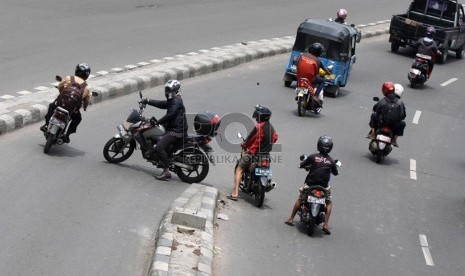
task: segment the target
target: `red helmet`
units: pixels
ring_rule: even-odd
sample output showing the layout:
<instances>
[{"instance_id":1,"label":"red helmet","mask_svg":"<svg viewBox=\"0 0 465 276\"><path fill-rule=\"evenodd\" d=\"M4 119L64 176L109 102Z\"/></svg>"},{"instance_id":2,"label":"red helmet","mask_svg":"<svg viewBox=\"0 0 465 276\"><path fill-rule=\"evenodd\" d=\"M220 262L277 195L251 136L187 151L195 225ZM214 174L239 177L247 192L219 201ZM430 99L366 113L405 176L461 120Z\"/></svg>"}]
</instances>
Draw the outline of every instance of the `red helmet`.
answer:
<instances>
[{"instance_id":1,"label":"red helmet","mask_svg":"<svg viewBox=\"0 0 465 276\"><path fill-rule=\"evenodd\" d=\"M389 94L393 94L395 92L395 88L394 83L390 82L385 82L384 84L383 82L382 88L382 92L384 96L388 96Z\"/></svg>"}]
</instances>

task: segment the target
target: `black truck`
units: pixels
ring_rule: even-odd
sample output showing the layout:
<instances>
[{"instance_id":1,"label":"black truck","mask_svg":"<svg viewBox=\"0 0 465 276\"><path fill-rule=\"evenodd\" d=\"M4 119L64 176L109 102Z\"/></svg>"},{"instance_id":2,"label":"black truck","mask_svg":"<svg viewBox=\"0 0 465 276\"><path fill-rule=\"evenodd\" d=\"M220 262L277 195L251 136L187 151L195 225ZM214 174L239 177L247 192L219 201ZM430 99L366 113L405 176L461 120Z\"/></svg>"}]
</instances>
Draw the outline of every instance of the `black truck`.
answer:
<instances>
[{"instance_id":1,"label":"black truck","mask_svg":"<svg viewBox=\"0 0 465 276\"><path fill-rule=\"evenodd\" d=\"M412 46L418 39L425 36L427 27L432 26L437 30L434 39L440 47L442 53L439 63L445 63L449 50L455 52L458 59L462 59L465 54L465 33L464 10L463 6L455 0L413 0L410 5L406 13L398 15L393 15L390 25L390 36L389 40L392 52L397 52L400 47Z\"/></svg>"}]
</instances>

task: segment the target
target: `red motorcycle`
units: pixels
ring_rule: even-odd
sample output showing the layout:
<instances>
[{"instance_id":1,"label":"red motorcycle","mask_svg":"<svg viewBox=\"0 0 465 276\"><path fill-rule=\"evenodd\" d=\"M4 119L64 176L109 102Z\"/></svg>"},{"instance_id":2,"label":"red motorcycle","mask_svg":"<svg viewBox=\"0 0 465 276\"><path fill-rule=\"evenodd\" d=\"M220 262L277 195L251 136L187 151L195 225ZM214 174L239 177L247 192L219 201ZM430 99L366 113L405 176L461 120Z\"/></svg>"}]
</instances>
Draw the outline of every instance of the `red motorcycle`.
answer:
<instances>
[{"instance_id":1,"label":"red motorcycle","mask_svg":"<svg viewBox=\"0 0 465 276\"><path fill-rule=\"evenodd\" d=\"M204 180L208 173L209 169L209 160L214 166L214 158L212 154L213 150L209 144L213 137L217 135L217 130L221 122L219 116L210 112L201 112L196 115L194 121L194 128L197 134L189 134L168 149L170 160L169 170L174 172L181 180L187 183L198 183ZM135 149L140 148L144 159L158 167L162 167L162 162L155 157L145 153L149 150L153 148L165 133L165 129L162 125L158 125L155 118L148 119L142 116L144 110L147 106L139 100L139 110L133 109L125 122L117 127L118 133L106 143L103 149L103 154L106 160L111 163L119 163L125 161L131 156ZM141 100L143 93L139 92Z\"/></svg>"}]
</instances>

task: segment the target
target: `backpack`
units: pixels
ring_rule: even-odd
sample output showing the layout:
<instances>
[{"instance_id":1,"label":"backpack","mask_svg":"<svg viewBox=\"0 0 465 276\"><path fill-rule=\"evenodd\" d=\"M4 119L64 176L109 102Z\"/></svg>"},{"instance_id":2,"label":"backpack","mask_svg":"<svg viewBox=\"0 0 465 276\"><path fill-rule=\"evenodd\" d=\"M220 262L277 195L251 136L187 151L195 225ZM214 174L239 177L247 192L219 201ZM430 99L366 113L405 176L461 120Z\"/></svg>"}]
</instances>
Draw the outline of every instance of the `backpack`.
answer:
<instances>
[{"instance_id":1,"label":"backpack","mask_svg":"<svg viewBox=\"0 0 465 276\"><path fill-rule=\"evenodd\" d=\"M57 106L63 107L65 109L70 112L79 110L82 104L82 99L85 88L87 84L85 81L83 84L76 83L73 75L71 78L71 83L65 87L64 87L57 98Z\"/></svg>"},{"instance_id":2,"label":"backpack","mask_svg":"<svg viewBox=\"0 0 465 276\"><path fill-rule=\"evenodd\" d=\"M388 100L383 106L381 116L382 114L382 120L383 124L392 125L396 124L404 119L404 112L402 106L399 101L392 100Z\"/></svg>"},{"instance_id":3,"label":"backpack","mask_svg":"<svg viewBox=\"0 0 465 276\"><path fill-rule=\"evenodd\" d=\"M303 55L301 55L300 59L297 65L297 79L303 78L307 78L312 84L315 80L315 78L318 73L319 66L315 60L307 56Z\"/></svg>"}]
</instances>

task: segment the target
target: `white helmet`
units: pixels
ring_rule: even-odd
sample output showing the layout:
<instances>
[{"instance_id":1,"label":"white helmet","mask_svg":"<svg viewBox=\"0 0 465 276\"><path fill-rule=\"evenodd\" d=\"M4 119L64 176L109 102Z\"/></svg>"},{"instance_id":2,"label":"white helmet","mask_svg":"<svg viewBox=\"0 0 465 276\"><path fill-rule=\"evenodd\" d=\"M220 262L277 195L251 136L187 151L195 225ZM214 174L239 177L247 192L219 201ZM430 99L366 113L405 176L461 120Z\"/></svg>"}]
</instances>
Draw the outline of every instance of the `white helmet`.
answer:
<instances>
[{"instance_id":1,"label":"white helmet","mask_svg":"<svg viewBox=\"0 0 465 276\"><path fill-rule=\"evenodd\" d=\"M395 88L394 92L397 97L400 98L402 97L404 89L402 85L398 83L397 83L395 84L394 85L394 90Z\"/></svg>"}]
</instances>

